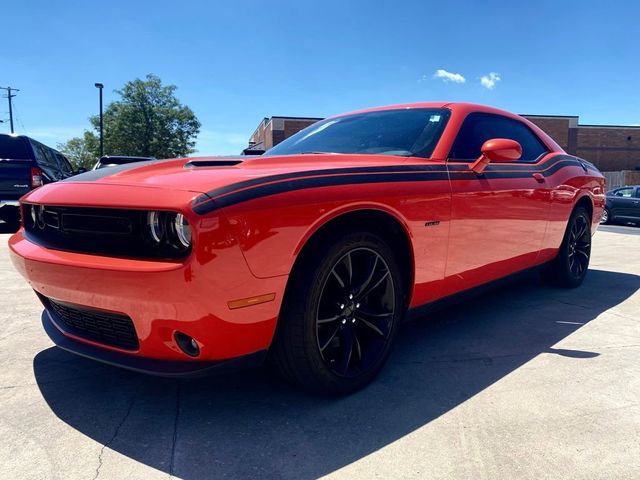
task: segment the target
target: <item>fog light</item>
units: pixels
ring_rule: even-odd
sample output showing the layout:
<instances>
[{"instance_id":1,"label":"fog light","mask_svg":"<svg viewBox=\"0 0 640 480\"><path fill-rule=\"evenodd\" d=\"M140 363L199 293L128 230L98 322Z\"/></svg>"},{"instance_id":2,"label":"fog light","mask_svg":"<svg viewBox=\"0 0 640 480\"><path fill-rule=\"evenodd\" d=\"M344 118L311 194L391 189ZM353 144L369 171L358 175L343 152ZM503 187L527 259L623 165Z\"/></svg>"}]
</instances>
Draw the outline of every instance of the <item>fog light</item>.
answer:
<instances>
[{"instance_id":1,"label":"fog light","mask_svg":"<svg viewBox=\"0 0 640 480\"><path fill-rule=\"evenodd\" d=\"M200 354L200 349L198 343L191 337L181 332L175 332L174 336L177 344L182 351L186 354L192 357L196 357Z\"/></svg>"}]
</instances>

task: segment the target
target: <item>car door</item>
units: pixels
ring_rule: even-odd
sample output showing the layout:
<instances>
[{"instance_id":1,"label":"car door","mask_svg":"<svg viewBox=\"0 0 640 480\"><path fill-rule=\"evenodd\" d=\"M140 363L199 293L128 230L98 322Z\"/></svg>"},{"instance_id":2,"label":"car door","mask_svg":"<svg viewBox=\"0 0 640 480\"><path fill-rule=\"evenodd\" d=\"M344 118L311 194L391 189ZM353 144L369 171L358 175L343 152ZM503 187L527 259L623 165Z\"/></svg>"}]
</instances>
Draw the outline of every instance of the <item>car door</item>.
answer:
<instances>
[{"instance_id":1,"label":"car door","mask_svg":"<svg viewBox=\"0 0 640 480\"><path fill-rule=\"evenodd\" d=\"M544 178L538 175L534 176L536 163L542 162L549 152L547 147L527 125L517 120L495 114L475 112L466 117L453 144L447 164L450 176L452 192L452 206L449 248L447 258L445 283L452 292L473 287L534 265L540 251L547 224L551 200L551 189ZM506 138L518 141L523 149L521 159L513 162L489 164L482 174L475 174L468 166L480 156L483 143L494 138Z\"/></svg>"},{"instance_id":2,"label":"car door","mask_svg":"<svg viewBox=\"0 0 640 480\"><path fill-rule=\"evenodd\" d=\"M614 191L610 198L611 208L611 214L613 218L633 218L634 216L637 199L635 189L634 187L623 187Z\"/></svg>"},{"instance_id":3,"label":"car door","mask_svg":"<svg viewBox=\"0 0 640 480\"><path fill-rule=\"evenodd\" d=\"M635 197L634 197L632 205L633 205L633 209L632 214L633 218L637 220L640 219L640 187L636 187L635 192Z\"/></svg>"}]
</instances>

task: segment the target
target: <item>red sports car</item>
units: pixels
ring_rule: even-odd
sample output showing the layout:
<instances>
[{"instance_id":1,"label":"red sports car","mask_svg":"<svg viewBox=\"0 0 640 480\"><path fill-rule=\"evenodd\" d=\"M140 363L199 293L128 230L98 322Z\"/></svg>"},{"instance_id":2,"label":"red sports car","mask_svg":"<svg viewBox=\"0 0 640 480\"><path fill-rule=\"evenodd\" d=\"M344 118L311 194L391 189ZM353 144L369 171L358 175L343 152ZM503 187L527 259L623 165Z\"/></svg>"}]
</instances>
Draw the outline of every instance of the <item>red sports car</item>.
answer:
<instances>
[{"instance_id":1,"label":"red sports car","mask_svg":"<svg viewBox=\"0 0 640 480\"><path fill-rule=\"evenodd\" d=\"M9 240L14 265L28 281L44 305L43 326L56 345L77 354L138 371L169 376L190 376L268 360L287 378L316 392L347 393L368 384L383 367L399 323L436 301L532 267L541 267L559 286L578 287L587 273L592 237L604 207L604 177L590 162L566 154L549 136L524 118L490 107L458 103L420 103L371 109L327 118L290 137L260 157L217 157L174 159L97 170L36 189L21 199L23 228Z\"/></svg>"}]
</instances>

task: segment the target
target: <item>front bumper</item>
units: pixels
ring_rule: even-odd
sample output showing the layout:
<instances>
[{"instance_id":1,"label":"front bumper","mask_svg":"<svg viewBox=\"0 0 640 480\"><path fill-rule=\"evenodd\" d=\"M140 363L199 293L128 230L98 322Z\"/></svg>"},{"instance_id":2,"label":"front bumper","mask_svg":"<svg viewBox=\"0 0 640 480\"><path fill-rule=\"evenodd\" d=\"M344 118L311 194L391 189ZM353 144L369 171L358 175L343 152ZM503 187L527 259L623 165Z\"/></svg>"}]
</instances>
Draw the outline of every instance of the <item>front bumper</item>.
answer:
<instances>
[{"instance_id":1,"label":"front bumper","mask_svg":"<svg viewBox=\"0 0 640 480\"><path fill-rule=\"evenodd\" d=\"M195 362L189 361L181 361L155 360L142 357L127 355L73 340L63 334L57 325L51 313L46 310L42 314L41 319L45 331L52 341L60 348L74 354L110 365L141 373L172 378L197 378L206 376L219 375L259 366L264 362L267 351L265 350L227 360Z\"/></svg>"},{"instance_id":2,"label":"front bumper","mask_svg":"<svg viewBox=\"0 0 640 480\"><path fill-rule=\"evenodd\" d=\"M287 277L258 279L251 274L237 245L214 251L212 245L204 245L202 237L194 252L182 262L151 261L108 257L47 249L26 239L21 230L10 238L9 244L12 262L38 294L54 300L128 316L133 322L140 346L135 350L126 350L77 336L57 327L54 340L61 347L89 357L141 371L175 370L179 373L190 368L175 365L190 363L194 370L206 369L223 361L254 354L259 357L270 346ZM275 301L244 308L229 309L228 301L275 291ZM194 338L199 343L200 355L194 358L184 354L175 341L175 332L181 332ZM105 355L96 355L99 350Z\"/></svg>"}]
</instances>

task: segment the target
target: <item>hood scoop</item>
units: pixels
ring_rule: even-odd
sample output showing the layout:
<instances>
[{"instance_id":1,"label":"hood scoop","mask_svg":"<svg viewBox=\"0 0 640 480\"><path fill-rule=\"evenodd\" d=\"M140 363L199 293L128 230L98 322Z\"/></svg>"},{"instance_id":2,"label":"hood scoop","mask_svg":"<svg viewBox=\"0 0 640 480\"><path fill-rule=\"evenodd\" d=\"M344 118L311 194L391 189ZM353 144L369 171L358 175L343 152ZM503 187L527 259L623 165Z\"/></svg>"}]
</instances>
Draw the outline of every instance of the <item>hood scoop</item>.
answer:
<instances>
[{"instance_id":1,"label":"hood scoop","mask_svg":"<svg viewBox=\"0 0 640 480\"><path fill-rule=\"evenodd\" d=\"M234 166L239 164L243 162L243 160L220 160L208 159L206 160L194 160L187 162L184 166L184 168L211 167L219 167Z\"/></svg>"}]
</instances>

